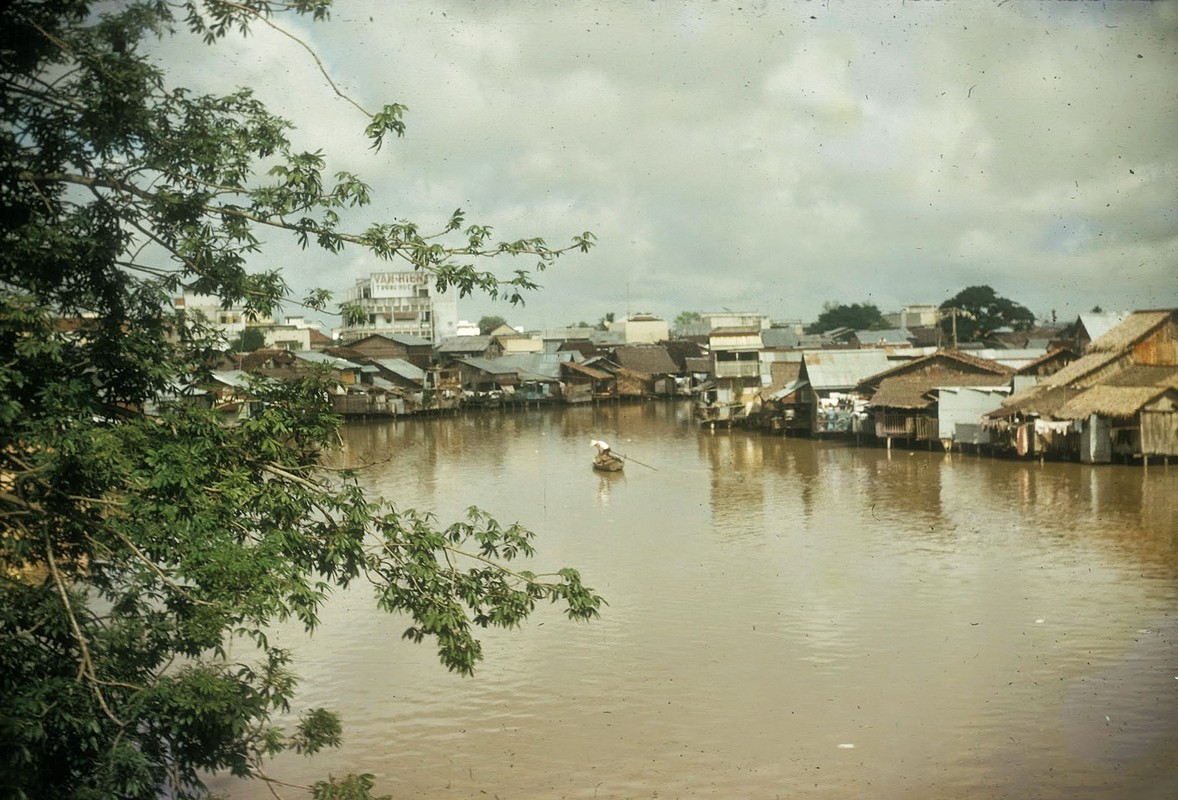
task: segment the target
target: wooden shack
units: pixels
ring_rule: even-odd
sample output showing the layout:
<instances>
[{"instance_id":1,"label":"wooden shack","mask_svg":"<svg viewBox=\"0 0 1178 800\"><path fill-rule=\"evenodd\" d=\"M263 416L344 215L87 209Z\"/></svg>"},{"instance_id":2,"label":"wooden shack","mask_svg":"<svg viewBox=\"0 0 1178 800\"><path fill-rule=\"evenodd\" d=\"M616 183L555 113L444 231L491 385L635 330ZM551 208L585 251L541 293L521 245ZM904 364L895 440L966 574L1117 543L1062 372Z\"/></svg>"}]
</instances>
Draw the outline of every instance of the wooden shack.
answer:
<instances>
[{"instance_id":1,"label":"wooden shack","mask_svg":"<svg viewBox=\"0 0 1178 800\"><path fill-rule=\"evenodd\" d=\"M1020 455L1076 456L1083 463L1103 463L1113 460L1178 455L1178 415L1173 408L1178 387L1178 308L1134 312L1087 346L1084 354L1035 386L1015 394L998 409L987 415L990 424L1005 432L1007 446Z\"/></svg>"}]
</instances>

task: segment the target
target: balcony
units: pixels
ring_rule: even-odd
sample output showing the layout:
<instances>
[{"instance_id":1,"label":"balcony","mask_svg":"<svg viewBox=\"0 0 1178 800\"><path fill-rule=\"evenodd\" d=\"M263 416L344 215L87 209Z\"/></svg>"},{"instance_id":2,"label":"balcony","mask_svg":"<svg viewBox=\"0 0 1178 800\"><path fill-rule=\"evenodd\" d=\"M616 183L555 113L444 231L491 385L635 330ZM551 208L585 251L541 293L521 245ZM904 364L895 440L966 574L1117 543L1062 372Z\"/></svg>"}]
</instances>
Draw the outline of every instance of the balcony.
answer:
<instances>
[{"instance_id":1,"label":"balcony","mask_svg":"<svg viewBox=\"0 0 1178 800\"><path fill-rule=\"evenodd\" d=\"M718 361L714 365L714 375L715 379L748 378L760 378L760 367L757 361Z\"/></svg>"}]
</instances>

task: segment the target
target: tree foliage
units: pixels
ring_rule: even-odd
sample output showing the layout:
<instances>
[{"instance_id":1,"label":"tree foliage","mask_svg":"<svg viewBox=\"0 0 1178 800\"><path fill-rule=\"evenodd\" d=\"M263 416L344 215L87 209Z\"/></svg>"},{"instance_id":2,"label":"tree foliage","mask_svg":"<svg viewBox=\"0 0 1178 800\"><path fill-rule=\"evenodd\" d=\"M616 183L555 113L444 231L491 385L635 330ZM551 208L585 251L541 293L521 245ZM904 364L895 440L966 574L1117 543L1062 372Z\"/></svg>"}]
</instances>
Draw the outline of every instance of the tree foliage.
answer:
<instances>
[{"instance_id":1,"label":"tree foliage","mask_svg":"<svg viewBox=\"0 0 1178 800\"><path fill-rule=\"evenodd\" d=\"M844 327L855 330L881 329L884 325L883 316L878 308L873 304L866 303L862 304L854 303L849 305L829 302L824 304L822 312L815 321L805 328L807 334L818 334Z\"/></svg>"},{"instance_id":2,"label":"tree foliage","mask_svg":"<svg viewBox=\"0 0 1178 800\"><path fill-rule=\"evenodd\" d=\"M236 339L230 343L231 348L238 352L253 352L265 346L265 336L261 330L256 327L246 327Z\"/></svg>"},{"instance_id":3,"label":"tree foliage","mask_svg":"<svg viewBox=\"0 0 1178 800\"><path fill-rule=\"evenodd\" d=\"M183 290L213 295L266 316L290 293L279 271L258 268L262 235L288 234L305 247L364 248L378 258L428 272L439 285L519 301L534 284L531 270L511 270L507 279L479 265L489 258L530 259L538 271L566 252L591 247L592 234L581 234L566 248L551 248L540 237L496 243L488 226L466 224L461 209L431 234L406 221L379 222L357 231L342 228L343 211L369 203L369 187L348 172L328 175L325 155L291 148L287 124L245 91L213 97L170 85L165 71L145 55L154 36L196 35L209 44L289 12L325 18L330 0L182 0L92 4L83 0L29 0L0 13L0 633L0 795L13 798L204 797L201 774L219 770L263 778L266 758L286 749L309 753L340 742L339 722L325 709L306 709L292 729L277 728L272 715L289 712L297 683L289 653L269 644L267 627L290 618L313 630L331 590L367 580L380 608L406 618L406 639L433 641L446 668L469 674L481 657L477 628L518 625L539 602L559 602L571 619L591 619L602 602L570 568L543 577L511 562L533 556L533 533L475 510L453 525L363 494L352 474L329 474L320 464L340 425L319 377L254 386L261 412L233 427L185 398L226 343L201 323L172 310L168 298ZM403 105L358 116L376 149L404 131ZM366 798L374 784L364 775L316 783L314 797ZM330 294L317 290L301 301L313 309L328 306Z\"/></svg>"},{"instance_id":4,"label":"tree foliage","mask_svg":"<svg viewBox=\"0 0 1178 800\"><path fill-rule=\"evenodd\" d=\"M942 309L950 312L942 315L941 325L945 334L952 334L955 323L958 342L985 341L991 338L995 332L1002 328L1010 328L1016 331L1026 330L1035 324L1034 314L1025 307L1009 299L999 296L989 285L979 285L966 288L941 304ZM951 313L955 308L956 314Z\"/></svg>"},{"instance_id":5,"label":"tree foliage","mask_svg":"<svg viewBox=\"0 0 1178 800\"><path fill-rule=\"evenodd\" d=\"M702 316L698 311L682 311L674 318L673 325L674 329L681 329L693 323L701 322Z\"/></svg>"},{"instance_id":6,"label":"tree foliage","mask_svg":"<svg viewBox=\"0 0 1178 800\"><path fill-rule=\"evenodd\" d=\"M481 335L487 335L498 328L508 323L504 317L496 315L488 315L480 318L478 324L479 331Z\"/></svg>"}]
</instances>

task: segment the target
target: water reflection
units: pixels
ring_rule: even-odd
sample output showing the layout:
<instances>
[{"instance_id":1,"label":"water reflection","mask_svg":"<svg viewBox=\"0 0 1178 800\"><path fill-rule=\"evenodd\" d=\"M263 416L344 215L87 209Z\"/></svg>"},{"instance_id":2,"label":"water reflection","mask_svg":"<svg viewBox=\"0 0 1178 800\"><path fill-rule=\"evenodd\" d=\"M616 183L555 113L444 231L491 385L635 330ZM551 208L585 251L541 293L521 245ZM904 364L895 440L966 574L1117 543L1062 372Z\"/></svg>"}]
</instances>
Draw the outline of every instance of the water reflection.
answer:
<instances>
[{"instance_id":1,"label":"water reflection","mask_svg":"<svg viewBox=\"0 0 1178 800\"><path fill-rule=\"evenodd\" d=\"M1178 563L1175 527L1178 468L1025 464L968 455L849 447L840 443L760 437L739 431L700 432L683 405L655 403L348 425L341 463L361 467L365 486L450 521L472 504L539 531L540 569L573 563L611 602L600 622L572 626L546 608L523 630L487 635L487 662L473 681L447 675L427 649L400 642L402 623L372 613L362 590L343 595L326 610L323 634L310 641L280 630L300 655L307 703L342 709L350 734L344 750L310 762L292 758L278 766L294 779L352 770L377 773L380 791L406 797L807 797L812 798L1171 797L1178 754L1178 676L1174 669ZM616 476L591 470L591 438L603 438L638 461ZM265 791L233 787L234 797L262 798Z\"/></svg>"}]
</instances>

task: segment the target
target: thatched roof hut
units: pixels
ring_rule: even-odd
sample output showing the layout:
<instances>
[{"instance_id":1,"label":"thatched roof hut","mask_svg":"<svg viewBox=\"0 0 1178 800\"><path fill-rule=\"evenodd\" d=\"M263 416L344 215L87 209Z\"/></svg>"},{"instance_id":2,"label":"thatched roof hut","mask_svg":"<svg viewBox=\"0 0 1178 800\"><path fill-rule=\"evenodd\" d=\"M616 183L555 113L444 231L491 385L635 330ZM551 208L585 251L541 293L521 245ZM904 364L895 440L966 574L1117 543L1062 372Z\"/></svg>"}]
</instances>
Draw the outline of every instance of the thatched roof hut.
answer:
<instances>
[{"instance_id":1,"label":"thatched roof hut","mask_svg":"<svg viewBox=\"0 0 1178 800\"><path fill-rule=\"evenodd\" d=\"M1136 416L1143 408L1168 391L1166 388L1153 386L1098 386L1086 390L1075 396L1054 411L1052 415L1058 419L1070 420L1085 419L1095 415L1117 419L1130 419Z\"/></svg>"},{"instance_id":2,"label":"thatched roof hut","mask_svg":"<svg viewBox=\"0 0 1178 800\"><path fill-rule=\"evenodd\" d=\"M1089 344L1082 356L1048 377L1041 383L1009 398L1003 403L1003 409L987 416L998 417L1019 415L1066 420L1082 419L1094 413L1112 417L1132 416L1161 389L1175 385L1178 373L1178 310L1135 311L1122 322ZM1086 402L1079 402L1079 396L1094 388L1135 389L1140 391L1112 391L1095 394ZM1115 413L1106 414L1095 409L1105 409ZM1133 410L1125 413L1127 408L1135 403ZM1140 403L1135 402L1142 397L1147 397Z\"/></svg>"}]
</instances>

